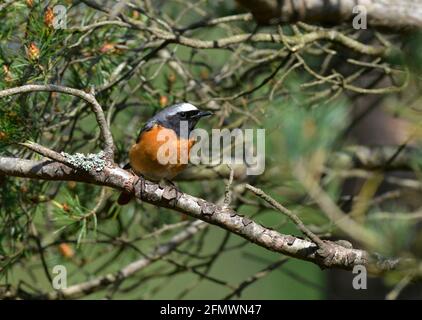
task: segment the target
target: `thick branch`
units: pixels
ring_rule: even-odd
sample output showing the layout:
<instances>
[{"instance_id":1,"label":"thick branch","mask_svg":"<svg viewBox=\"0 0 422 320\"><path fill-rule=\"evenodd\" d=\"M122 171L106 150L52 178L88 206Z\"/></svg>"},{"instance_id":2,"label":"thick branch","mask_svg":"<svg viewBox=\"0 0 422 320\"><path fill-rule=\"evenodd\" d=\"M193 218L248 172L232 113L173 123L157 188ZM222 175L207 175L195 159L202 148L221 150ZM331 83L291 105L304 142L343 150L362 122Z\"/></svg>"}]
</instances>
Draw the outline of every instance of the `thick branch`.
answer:
<instances>
[{"instance_id":1,"label":"thick branch","mask_svg":"<svg viewBox=\"0 0 422 320\"><path fill-rule=\"evenodd\" d=\"M218 226L236 234L264 248L290 256L315 263L324 268L334 268L351 269L356 265L365 265L373 272L380 272L389 270L398 266L398 260L381 260L362 250L344 247L334 242L325 241L324 249L319 250L313 242L289 235L285 235L260 225L248 218L243 216L232 210L183 193L179 193L172 187L161 188L158 184L143 180L122 169L112 165L99 172L92 172L88 175L70 168L60 163L48 161L34 161L0 157L0 174L48 180L71 180L109 186L116 189L125 190L143 201L159 206L169 208L189 215L193 217Z\"/></svg>"},{"instance_id":2,"label":"thick branch","mask_svg":"<svg viewBox=\"0 0 422 320\"><path fill-rule=\"evenodd\" d=\"M422 1L418 0L292 0L288 1L268 0L235 0L250 11L251 11L258 23L265 24L284 22L293 22L300 21L314 23L336 23L349 22L355 17L357 13L354 9L358 5L364 7L367 12L368 25L395 29L408 28L422 28Z\"/></svg>"}]
</instances>

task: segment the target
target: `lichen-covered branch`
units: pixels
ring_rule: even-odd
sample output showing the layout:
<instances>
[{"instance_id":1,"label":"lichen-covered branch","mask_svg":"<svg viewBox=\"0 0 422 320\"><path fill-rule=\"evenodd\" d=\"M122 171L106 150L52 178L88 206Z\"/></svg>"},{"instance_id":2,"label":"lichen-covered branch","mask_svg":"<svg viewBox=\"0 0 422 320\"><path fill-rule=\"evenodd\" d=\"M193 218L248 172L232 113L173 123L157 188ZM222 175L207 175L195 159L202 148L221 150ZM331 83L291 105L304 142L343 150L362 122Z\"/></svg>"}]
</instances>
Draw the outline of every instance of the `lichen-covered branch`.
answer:
<instances>
[{"instance_id":1,"label":"lichen-covered branch","mask_svg":"<svg viewBox=\"0 0 422 320\"><path fill-rule=\"evenodd\" d=\"M395 259L380 259L363 250L344 247L334 242L325 241L325 247L320 249L313 242L289 235L285 235L261 225L229 208L211 203L202 199L183 193L178 192L172 187L162 187L157 184L140 178L114 165L109 166L100 172L93 171L88 174L68 167L60 163L49 161L35 161L0 157L0 174L37 179L66 181L70 180L104 185L129 192L142 200L155 205L172 209L209 223L213 224L238 235L249 241L267 249L300 259L312 262L324 268L340 268L349 270L358 265L365 265L373 272L381 272L393 269L398 266L399 260Z\"/></svg>"}]
</instances>

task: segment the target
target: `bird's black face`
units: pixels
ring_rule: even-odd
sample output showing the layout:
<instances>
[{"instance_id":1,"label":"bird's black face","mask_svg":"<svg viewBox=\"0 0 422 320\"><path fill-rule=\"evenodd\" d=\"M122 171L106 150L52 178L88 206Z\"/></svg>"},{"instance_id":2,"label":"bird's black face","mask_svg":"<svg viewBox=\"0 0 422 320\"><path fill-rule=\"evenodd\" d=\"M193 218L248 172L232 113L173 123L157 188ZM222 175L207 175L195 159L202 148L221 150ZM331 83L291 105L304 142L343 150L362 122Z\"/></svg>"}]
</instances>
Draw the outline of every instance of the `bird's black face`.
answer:
<instances>
[{"instance_id":1,"label":"bird's black face","mask_svg":"<svg viewBox=\"0 0 422 320\"><path fill-rule=\"evenodd\" d=\"M212 112L206 111L202 111L197 109L193 110L179 111L174 114L169 114L166 118L167 126L172 129L180 136L181 132L180 133L181 124L184 120L187 124L188 128L188 135L193 130L200 119L204 117L212 115Z\"/></svg>"}]
</instances>

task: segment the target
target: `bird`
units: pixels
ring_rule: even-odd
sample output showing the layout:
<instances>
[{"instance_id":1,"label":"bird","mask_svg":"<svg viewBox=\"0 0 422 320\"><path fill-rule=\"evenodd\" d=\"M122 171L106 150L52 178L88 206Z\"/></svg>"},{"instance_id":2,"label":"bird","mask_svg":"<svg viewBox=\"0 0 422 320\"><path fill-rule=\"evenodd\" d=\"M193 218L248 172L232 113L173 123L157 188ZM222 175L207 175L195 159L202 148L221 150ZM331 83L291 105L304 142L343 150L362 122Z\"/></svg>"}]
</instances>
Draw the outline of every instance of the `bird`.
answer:
<instances>
[{"instance_id":1,"label":"bird","mask_svg":"<svg viewBox=\"0 0 422 320\"><path fill-rule=\"evenodd\" d=\"M147 121L140 131L135 143L131 147L129 151L129 163L122 167L127 170L131 170L134 174L155 182L159 182L165 180L169 182L186 168L187 164L181 156L183 147L187 146L187 158L189 158L189 151L196 141L189 135L201 118L214 114L209 111L204 111L199 109L191 103L181 102L167 107L157 113ZM169 151L178 152L174 156L176 161L171 161L163 164L159 159L160 153L160 148L165 143L170 146ZM130 202L132 195L124 191L120 195L117 201L119 205L124 205ZM183 130L181 124L184 120L187 130ZM169 158L172 156L167 154ZM161 138L166 136L166 139Z\"/></svg>"}]
</instances>

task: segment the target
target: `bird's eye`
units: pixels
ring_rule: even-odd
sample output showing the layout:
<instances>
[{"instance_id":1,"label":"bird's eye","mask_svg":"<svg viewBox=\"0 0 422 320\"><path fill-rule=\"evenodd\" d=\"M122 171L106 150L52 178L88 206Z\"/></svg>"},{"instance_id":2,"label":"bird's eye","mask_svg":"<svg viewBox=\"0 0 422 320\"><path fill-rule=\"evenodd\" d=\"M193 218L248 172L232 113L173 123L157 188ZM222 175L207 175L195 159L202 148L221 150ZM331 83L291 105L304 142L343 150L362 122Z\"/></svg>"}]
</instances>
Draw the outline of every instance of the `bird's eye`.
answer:
<instances>
[{"instance_id":1,"label":"bird's eye","mask_svg":"<svg viewBox=\"0 0 422 320\"><path fill-rule=\"evenodd\" d=\"M186 118L186 113L185 112L181 112L180 115L182 118Z\"/></svg>"}]
</instances>

